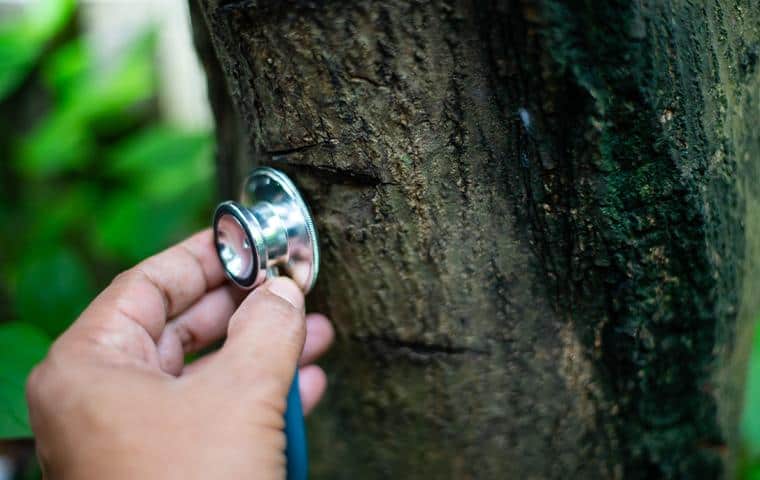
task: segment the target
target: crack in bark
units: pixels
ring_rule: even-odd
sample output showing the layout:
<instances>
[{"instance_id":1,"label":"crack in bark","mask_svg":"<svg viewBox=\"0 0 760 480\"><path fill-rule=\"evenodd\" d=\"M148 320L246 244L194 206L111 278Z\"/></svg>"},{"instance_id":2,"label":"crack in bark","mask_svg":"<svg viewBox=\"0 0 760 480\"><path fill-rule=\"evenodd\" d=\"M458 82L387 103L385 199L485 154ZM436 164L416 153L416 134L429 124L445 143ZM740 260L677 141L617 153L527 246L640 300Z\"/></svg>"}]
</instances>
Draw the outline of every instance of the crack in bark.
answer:
<instances>
[{"instance_id":1,"label":"crack in bark","mask_svg":"<svg viewBox=\"0 0 760 480\"><path fill-rule=\"evenodd\" d=\"M309 144L287 148L284 149L264 150L265 154L273 157L274 158L293 154L303 152L310 149L321 146L325 146L326 144L316 143Z\"/></svg>"},{"instance_id":2,"label":"crack in bark","mask_svg":"<svg viewBox=\"0 0 760 480\"><path fill-rule=\"evenodd\" d=\"M317 165L291 161L286 157L293 153L299 153L303 150L297 150L288 154L280 154L271 158L272 163L287 168L291 168L305 174L319 179L329 184L334 184L351 185L365 187L371 187L389 185L396 185L396 183L387 181L373 174L326 165Z\"/></svg>"},{"instance_id":3,"label":"crack in bark","mask_svg":"<svg viewBox=\"0 0 760 480\"><path fill-rule=\"evenodd\" d=\"M422 341L413 341L401 339L397 337L378 335L362 335L350 334L349 338L360 343L398 352L407 351L414 354L427 357L438 355L491 355L491 349L470 347L458 345L448 345L436 343L430 343Z\"/></svg>"},{"instance_id":4,"label":"crack in bark","mask_svg":"<svg viewBox=\"0 0 760 480\"><path fill-rule=\"evenodd\" d=\"M350 82L354 82L365 83L369 84L377 88L383 88L383 87L387 88L387 86L367 76L362 75L354 73L350 73L347 78Z\"/></svg>"}]
</instances>

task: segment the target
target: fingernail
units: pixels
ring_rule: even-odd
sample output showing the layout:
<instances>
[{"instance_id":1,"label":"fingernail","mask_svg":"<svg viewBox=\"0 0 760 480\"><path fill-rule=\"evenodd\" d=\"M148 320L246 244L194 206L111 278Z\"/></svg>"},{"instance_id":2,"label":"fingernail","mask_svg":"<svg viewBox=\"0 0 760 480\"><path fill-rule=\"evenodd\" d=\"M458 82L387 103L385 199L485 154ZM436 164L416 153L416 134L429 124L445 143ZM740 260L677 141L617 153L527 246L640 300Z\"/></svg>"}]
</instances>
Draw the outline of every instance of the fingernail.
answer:
<instances>
[{"instance_id":1,"label":"fingernail","mask_svg":"<svg viewBox=\"0 0 760 480\"><path fill-rule=\"evenodd\" d=\"M285 300L298 309L303 309L304 301L303 293L297 285L290 279L283 277L277 277L270 280L268 286L268 290L275 295Z\"/></svg>"}]
</instances>

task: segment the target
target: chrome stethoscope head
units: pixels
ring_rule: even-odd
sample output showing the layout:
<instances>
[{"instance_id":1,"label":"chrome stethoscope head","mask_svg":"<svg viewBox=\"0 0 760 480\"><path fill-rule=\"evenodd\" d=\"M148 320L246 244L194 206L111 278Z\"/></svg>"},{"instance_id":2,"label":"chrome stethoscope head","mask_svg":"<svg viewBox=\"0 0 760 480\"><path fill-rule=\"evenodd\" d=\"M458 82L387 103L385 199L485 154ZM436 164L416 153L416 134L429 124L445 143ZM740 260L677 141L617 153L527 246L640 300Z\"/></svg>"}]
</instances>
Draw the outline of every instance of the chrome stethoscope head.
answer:
<instances>
[{"instance_id":1,"label":"chrome stethoscope head","mask_svg":"<svg viewBox=\"0 0 760 480\"><path fill-rule=\"evenodd\" d=\"M217 253L228 278L242 288L251 289L264 282L267 277L282 274L290 276L306 294L315 284L319 269L319 250L317 234L310 211L295 185L284 173L269 167L262 167L254 170L245 181L240 202L229 201L219 204L212 219Z\"/></svg>"}]
</instances>

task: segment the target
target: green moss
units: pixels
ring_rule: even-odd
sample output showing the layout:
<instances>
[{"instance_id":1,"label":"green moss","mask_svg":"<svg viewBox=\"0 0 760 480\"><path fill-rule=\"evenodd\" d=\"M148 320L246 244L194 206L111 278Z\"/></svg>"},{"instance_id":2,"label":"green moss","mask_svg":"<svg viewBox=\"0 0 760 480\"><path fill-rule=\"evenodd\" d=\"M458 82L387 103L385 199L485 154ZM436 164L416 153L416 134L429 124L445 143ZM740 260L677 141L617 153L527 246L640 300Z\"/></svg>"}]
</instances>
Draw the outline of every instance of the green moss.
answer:
<instances>
[{"instance_id":1,"label":"green moss","mask_svg":"<svg viewBox=\"0 0 760 480\"><path fill-rule=\"evenodd\" d=\"M606 283L606 322L596 358L619 409L613 420L625 456L620 457L628 478L651 478L716 477L723 468L715 449L699 447L723 443L715 397L706 389L715 361L716 332L735 319L717 298L720 275L733 273L709 257L714 216L734 208L736 191L725 187L718 196L713 191L720 183L708 171L711 153L716 147L701 125L705 98L700 79L711 78L710 65L703 65L700 42L711 43L706 17L698 8L676 2L644 7L630 2L548 2L544 4L550 22L545 32L548 49L567 82L573 82L585 93L575 110L582 113L567 123L579 122L578 132L597 131L580 152L592 151L587 156L572 159L579 164L587 162L596 167L586 178L595 187L588 197L581 197L581 208L593 218L594 231L583 240L611 253L612 263L606 268L585 273ZM731 225L722 234L722 240L731 245L737 244L740 228ZM723 181L736 175L729 167ZM595 318L580 318L580 322L597 322ZM742 251L729 253L738 258Z\"/></svg>"}]
</instances>

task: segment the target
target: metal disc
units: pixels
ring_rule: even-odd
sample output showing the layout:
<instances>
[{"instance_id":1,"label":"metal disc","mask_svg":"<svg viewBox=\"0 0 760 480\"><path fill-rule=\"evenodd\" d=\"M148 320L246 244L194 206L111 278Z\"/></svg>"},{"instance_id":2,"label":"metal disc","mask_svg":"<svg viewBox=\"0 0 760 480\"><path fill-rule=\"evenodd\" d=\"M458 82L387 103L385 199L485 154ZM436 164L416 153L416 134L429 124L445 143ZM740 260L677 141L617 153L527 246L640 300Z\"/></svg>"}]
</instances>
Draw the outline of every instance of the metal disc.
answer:
<instances>
[{"instance_id":1,"label":"metal disc","mask_svg":"<svg viewBox=\"0 0 760 480\"><path fill-rule=\"evenodd\" d=\"M319 249L317 233L310 210L293 182L284 173L269 167L261 167L254 170L246 180L240 203L249 208L261 202L266 202L272 207L283 224L287 235L287 260L282 264L274 265L277 271L285 274L293 279L302 289L306 293L313 287L317 279L319 270Z\"/></svg>"}]
</instances>

